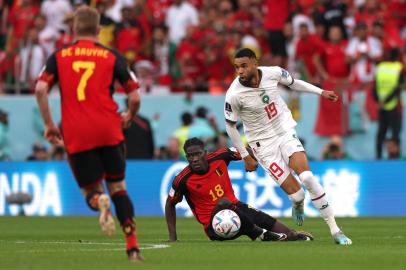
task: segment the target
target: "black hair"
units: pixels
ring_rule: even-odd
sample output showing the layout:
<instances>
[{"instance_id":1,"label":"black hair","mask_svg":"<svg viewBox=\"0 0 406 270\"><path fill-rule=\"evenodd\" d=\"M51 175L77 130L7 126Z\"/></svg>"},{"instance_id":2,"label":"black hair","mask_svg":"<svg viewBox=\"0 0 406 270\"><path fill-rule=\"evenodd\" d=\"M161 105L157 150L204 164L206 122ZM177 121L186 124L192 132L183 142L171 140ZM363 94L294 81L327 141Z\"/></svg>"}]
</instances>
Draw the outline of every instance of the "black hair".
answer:
<instances>
[{"instance_id":1,"label":"black hair","mask_svg":"<svg viewBox=\"0 0 406 270\"><path fill-rule=\"evenodd\" d=\"M197 108L196 113L196 117L201 118L206 118L207 116L207 112L208 112L207 108L203 107L205 106L201 106Z\"/></svg>"},{"instance_id":2,"label":"black hair","mask_svg":"<svg viewBox=\"0 0 406 270\"><path fill-rule=\"evenodd\" d=\"M339 152L340 150L340 146L334 143L333 143L329 145L329 149L328 147L330 153L335 152Z\"/></svg>"},{"instance_id":3,"label":"black hair","mask_svg":"<svg viewBox=\"0 0 406 270\"><path fill-rule=\"evenodd\" d=\"M183 148L186 153L186 149L191 146L196 146L194 145L202 147L204 149L205 146L203 141L197 138L198 137L195 137L191 138L187 140L186 141Z\"/></svg>"},{"instance_id":4,"label":"black hair","mask_svg":"<svg viewBox=\"0 0 406 270\"><path fill-rule=\"evenodd\" d=\"M251 59L253 58L255 59L257 58L255 52L248 48L243 48L239 50L238 50L235 55L234 58L240 58L247 57Z\"/></svg>"},{"instance_id":5,"label":"black hair","mask_svg":"<svg viewBox=\"0 0 406 270\"><path fill-rule=\"evenodd\" d=\"M164 31L166 33L168 33L168 29L169 30L167 26L164 24L157 24L159 25L155 26L155 29L160 29Z\"/></svg>"},{"instance_id":6,"label":"black hair","mask_svg":"<svg viewBox=\"0 0 406 270\"><path fill-rule=\"evenodd\" d=\"M186 126L190 125L190 123L191 125L193 121L193 117L192 114L188 112L184 112L181 116L182 124Z\"/></svg>"},{"instance_id":7,"label":"black hair","mask_svg":"<svg viewBox=\"0 0 406 270\"><path fill-rule=\"evenodd\" d=\"M393 61L399 60L400 54L400 53L399 49L395 48L391 48L389 52L389 58L392 62Z\"/></svg>"},{"instance_id":8,"label":"black hair","mask_svg":"<svg viewBox=\"0 0 406 270\"><path fill-rule=\"evenodd\" d=\"M308 30L309 26L306 22L304 22L300 24L299 27L300 28L307 28Z\"/></svg>"}]
</instances>

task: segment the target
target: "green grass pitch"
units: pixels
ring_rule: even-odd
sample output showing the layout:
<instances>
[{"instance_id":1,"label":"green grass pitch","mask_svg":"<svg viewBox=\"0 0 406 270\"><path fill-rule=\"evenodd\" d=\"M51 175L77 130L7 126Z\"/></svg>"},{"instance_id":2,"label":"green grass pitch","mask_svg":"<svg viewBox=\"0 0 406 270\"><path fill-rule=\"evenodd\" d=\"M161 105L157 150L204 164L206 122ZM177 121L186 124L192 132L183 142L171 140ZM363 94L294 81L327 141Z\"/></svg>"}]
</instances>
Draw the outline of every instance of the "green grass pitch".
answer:
<instances>
[{"instance_id":1,"label":"green grass pitch","mask_svg":"<svg viewBox=\"0 0 406 270\"><path fill-rule=\"evenodd\" d=\"M121 232L120 231L112 238L104 237L99 230L96 217L0 217L0 270L31 269L45 270L70 269L74 270L85 269L174 269L217 269L221 270L234 269L295 269L299 270L310 269L314 270L381 269L406 269L406 218L338 218L338 223L353 240L353 246L340 246L333 244L326 225L321 219L306 219L302 229L314 234L315 242L253 242L244 236L235 241L219 242L211 242L205 236L200 225L194 219L178 218L178 236L180 241L176 243L166 243L167 233L164 218L137 218L137 227L142 253L147 261L139 265L128 262L125 255ZM281 219L284 223L293 228L297 228L290 219Z\"/></svg>"}]
</instances>

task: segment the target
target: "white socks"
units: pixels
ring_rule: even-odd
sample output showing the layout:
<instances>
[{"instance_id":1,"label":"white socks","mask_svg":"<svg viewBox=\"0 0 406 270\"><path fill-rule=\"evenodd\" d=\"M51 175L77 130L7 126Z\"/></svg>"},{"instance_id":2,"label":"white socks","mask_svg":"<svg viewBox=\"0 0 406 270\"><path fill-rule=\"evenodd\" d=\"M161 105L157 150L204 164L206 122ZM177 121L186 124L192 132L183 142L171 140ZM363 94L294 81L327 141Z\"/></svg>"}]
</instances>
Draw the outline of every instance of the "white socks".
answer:
<instances>
[{"instance_id":1,"label":"white socks","mask_svg":"<svg viewBox=\"0 0 406 270\"><path fill-rule=\"evenodd\" d=\"M323 218L329 227L332 235L340 231L336 223L332 207L329 204L325 195L325 192L323 188L320 184L316 179L311 171L303 171L299 176L299 178L305 187L306 187L310 194L310 196L314 205L320 212L321 217Z\"/></svg>"},{"instance_id":2,"label":"white socks","mask_svg":"<svg viewBox=\"0 0 406 270\"><path fill-rule=\"evenodd\" d=\"M303 204L305 197L305 193L302 187L300 190L295 193L288 195L288 196L290 200L294 206L295 207L299 206L299 205Z\"/></svg>"}]
</instances>

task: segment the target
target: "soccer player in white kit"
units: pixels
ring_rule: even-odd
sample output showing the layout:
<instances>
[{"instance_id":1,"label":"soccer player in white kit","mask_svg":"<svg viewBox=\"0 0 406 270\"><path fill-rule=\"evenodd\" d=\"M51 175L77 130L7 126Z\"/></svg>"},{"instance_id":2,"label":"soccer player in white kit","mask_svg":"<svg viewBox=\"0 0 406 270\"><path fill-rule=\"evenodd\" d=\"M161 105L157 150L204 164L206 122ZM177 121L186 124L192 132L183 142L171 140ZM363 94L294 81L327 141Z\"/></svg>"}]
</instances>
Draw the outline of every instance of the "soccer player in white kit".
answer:
<instances>
[{"instance_id":1,"label":"soccer player in white kit","mask_svg":"<svg viewBox=\"0 0 406 270\"><path fill-rule=\"evenodd\" d=\"M258 163L246 150L236 126L239 117L242 122L248 143L259 163L287 194L292 203L292 215L294 220L300 227L303 223L304 217L303 203L305 196L304 190L291 172L295 172L310 194L313 203L329 227L332 237L337 244L351 246L352 242L339 228L336 223L332 208L327 201L324 189L316 179L310 169L304 149L295 132L296 123L292 116L291 112L280 95L277 83L287 86L294 90L318 94L334 102L338 100L338 96L332 91L326 91L304 81L293 79L287 71L277 66L267 67L258 67L256 56L252 50L244 48L235 53L234 65L238 76L231 84L226 94L225 107L226 130L234 145L240 153L244 161L246 170L253 171L257 169Z\"/></svg>"}]
</instances>

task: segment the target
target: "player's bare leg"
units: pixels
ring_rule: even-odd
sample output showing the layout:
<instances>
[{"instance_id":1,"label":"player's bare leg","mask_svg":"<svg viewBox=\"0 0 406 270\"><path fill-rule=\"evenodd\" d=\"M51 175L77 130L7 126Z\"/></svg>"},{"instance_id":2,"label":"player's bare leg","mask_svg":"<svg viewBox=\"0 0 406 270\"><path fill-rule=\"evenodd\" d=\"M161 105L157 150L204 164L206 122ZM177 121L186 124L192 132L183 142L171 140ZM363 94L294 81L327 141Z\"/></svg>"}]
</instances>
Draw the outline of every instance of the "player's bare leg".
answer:
<instances>
[{"instance_id":1,"label":"player's bare leg","mask_svg":"<svg viewBox=\"0 0 406 270\"><path fill-rule=\"evenodd\" d=\"M99 211L99 221L100 227L102 231L105 235L110 236L114 235L115 231L115 224L114 219L111 212L110 203L110 197L106 194L102 185L98 184L97 186L91 189L82 189L82 193L83 193L86 199L87 204L92 210Z\"/></svg>"},{"instance_id":2,"label":"player's bare leg","mask_svg":"<svg viewBox=\"0 0 406 270\"><path fill-rule=\"evenodd\" d=\"M271 230L274 232L279 233L283 233L287 235L287 240L290 241L313 241L314 239L313 235L307 232L303 231L299 231L297 232L289 228L285 225L282 223L278 221L276 221Z\"/></svg>"},{"instance_id":3,"label":"player's bare leg","mask_svg":"<svg viewBox=\"0 0 406 270\"><path fill-rule=\"evenodd\" d=\"M289 174L289 175L281 185L281 187L288 195L288 196L292 203L292 217L294 221L298 226L302 226L304 221L304 207L303 209L305 195L304 191L300 184L295 177L291 174Z\"/></svg>"},{"instance_id":4,"label":"player's bare leg","mask_svg":"<svg viewBox=\"0 0 406 270\"><path fill-rule=\"evenodd\" d=\"M344 234L337 225L335 219L332 207L328 203L324 189L314 176L310 169L306 155L304 152L296 152L290 157L289 166L292 169L299 175L299 178L303 184L309 192L313 203L315 207L319 210L321 216L325 221L329 227L330 231L335 243L342 245L351 245L352 241L346 236Z\"/></svg>"},{"instance_id":5,"label":"player's bare leg","mask_svg":"<svg viewBox=\"0 0 406 270\"><path fill-rule=\"evenodd\" d=\"M129 260L135 262L144 261L143 257L139 254L140 252L137 239L136 232L136 228L134 218L134 212L133 205L127 193L125 184L124 180L116 182L107 182L107 186L109 190L110 195L115 206L116 212L125 236L126 244L126 249L127 255Z\"/></svg>"},{"instance_id":6,"label":"player's bare leg","mask_svg":"<svg viewBox=\"0 0 406 270\"><path fill-rule=\"evenodd\" d=\"M102 194L99 196L98 203L98 207L100 212L99 219L99 223L102 231L105 235L110 236L114 235L115 231L115 224L114 219L111 212L110 201L110 197L106 194Z\"/></svg>"}]
</instances>

